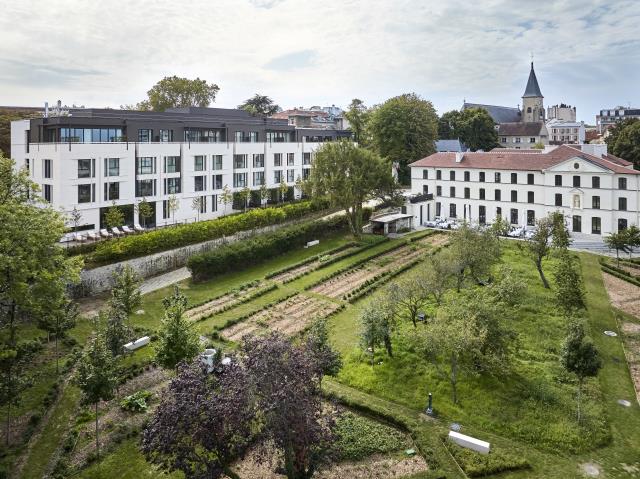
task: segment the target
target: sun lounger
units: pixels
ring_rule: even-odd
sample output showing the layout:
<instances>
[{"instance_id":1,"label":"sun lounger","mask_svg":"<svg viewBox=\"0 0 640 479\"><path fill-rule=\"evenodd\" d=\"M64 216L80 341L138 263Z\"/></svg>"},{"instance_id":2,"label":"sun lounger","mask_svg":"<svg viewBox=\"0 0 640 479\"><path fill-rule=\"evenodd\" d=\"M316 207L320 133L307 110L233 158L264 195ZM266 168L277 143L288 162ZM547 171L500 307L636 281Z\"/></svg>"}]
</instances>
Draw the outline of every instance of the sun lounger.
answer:
<instances>
[{"instance_id":1,"label":"sun lounger","mask_svg":"<svg viewBox=\"0 0 640 479\"><path fill-rule=\"evenodd\" d=\"M106 238L109 238L114 235L110 234L106 228L104 228L100 230L101 237L102 236Z\"/></svg>"},{"instance_id":2,"label":"sun lounger","mask_svg":"<svg viewBox=\"0 0 640 479\"><path fill-rule=\"evenodd\" d=\"M87 237L79 233L75 233L74 236L74 240L78 242L82 242L86 241Z\"/></svg>"},{"instance_id":3,"label":"sun lounger","mask_svg":"<svg viewBox=\"0 0 640 479\"><path fill-rule=\"evenodd\" d=\"M99 232L91 231L90 230L87 234L88 239L94 240L98 240L100 235L99 236Z\"/></svg>"},{"instance_id":4,"label":"sun lounger","mask_svg":"<svg viewBox=\"0 0 640 479\"><path fill-rule=\"evenodd\" d=\"M114 235L119 236L123 236L124 234L123 232L118 229L118 227L114 227L110 230L112 231Z\"/></svg>"},{"instance_id":5,"label":"sun lounger","mask_svg":"<svg viewBox=\"0 0 640 479\"><path fill-rule=\"evenodd\" d=\"M140 232L144 232L145 230L145 228L144 228L137 223L135 223L134 226L135 231Z\"/></svg>"},{"instance_id":6,"label":"sun lounger","mask_svg":"<svg viewBox=\"0 0 640 479\"><path fill-rule=\"evenodd\" d=\"M122 231L127 234L129 234L136 233L126 225L125 225L123 226L122 227Z\"/></svg>"}]
</instances>

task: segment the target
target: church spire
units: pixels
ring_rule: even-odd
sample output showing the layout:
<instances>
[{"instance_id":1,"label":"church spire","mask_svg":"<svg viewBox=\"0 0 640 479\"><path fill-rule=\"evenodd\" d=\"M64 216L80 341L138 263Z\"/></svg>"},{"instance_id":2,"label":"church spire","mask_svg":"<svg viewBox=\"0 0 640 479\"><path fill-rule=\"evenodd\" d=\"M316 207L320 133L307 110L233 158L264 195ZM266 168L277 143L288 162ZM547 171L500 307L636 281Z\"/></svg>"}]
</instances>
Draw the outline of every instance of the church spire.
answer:
<instances>
[{"instance_id":1,"label":"church spire","mask_svg":"<svg viewBox=\"0 0 640 479\"><path fill-rule=\"evenodd\" d=\"M523 93L523 98L534 97L538 97L542 98L543 96L540 90L534 69L533 60L531 63L531 68L529 77L524 94Z\"/></svg>"}]
</instances>

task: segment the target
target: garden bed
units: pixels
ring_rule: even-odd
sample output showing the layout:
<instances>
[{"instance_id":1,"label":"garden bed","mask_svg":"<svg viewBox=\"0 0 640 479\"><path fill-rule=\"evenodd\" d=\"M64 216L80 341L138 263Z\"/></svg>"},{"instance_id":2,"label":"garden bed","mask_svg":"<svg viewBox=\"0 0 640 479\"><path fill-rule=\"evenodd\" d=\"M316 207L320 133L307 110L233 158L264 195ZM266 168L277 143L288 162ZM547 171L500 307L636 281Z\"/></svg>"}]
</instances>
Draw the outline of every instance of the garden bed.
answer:
<instances>
[{"instance_id":1,"label":"garden bed","mask_svg":"<svg viewBox=\"0 0 640 479\"><path fill-rule=\"evenodd\" d=\"M248 286L236 289L193 307L185 313L185 317L192 321L198 321L209 317L213 315L229 309L239 304L255 298L261 293L265 293L272 290L274 286L265 286L265 282L259 281Z\"/></svg>"}]
</instances>

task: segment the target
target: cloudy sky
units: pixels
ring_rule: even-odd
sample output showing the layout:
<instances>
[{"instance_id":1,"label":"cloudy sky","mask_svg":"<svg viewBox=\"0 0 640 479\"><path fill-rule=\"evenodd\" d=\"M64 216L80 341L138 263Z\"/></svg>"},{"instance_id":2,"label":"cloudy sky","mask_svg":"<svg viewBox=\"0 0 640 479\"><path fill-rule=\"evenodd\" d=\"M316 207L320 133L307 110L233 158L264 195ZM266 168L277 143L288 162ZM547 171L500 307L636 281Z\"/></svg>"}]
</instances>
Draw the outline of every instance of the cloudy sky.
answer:
<instances>
[{"instance_id":1,"label":"cloudy sky","mask_svg":"<svg viewBox=\"0 0 640 479\"><path fill-rule=\"evenodd\" d=\"M517 106L527 81L531 51L546 105L563 102L578 106L578 118L594 124L594 116L600 108L631 104L640 107L640 0L631 0L321 0L150 0L50 0L44 1L0 0L0 105L41 105L44 101L100 107L134 103L144 98L148 89L163 76L172 75L202 78L221 86L216 106L233 107L256 92L271 96L283 107L337 104L344 107L356 96L370 105L404 92L415 92L432 101L440 113L460 107L462 101Z\"/></svg>"}]
</instances>

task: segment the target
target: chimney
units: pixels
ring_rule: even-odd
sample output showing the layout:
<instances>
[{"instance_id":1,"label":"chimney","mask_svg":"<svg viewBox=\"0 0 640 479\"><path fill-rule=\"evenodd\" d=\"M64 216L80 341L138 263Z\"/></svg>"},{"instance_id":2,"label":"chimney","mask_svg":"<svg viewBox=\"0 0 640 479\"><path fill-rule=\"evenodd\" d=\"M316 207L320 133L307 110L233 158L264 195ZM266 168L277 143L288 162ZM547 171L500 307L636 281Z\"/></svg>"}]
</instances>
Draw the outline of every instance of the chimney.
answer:
<instances>
[{"instance_id":1,"label":"chimney","mask_svg":"<svg viewBox=\"0 0 640 479\"><path fill-rule=\"evenodd\" d=\"M49 117L49 113L48 102L45 102L44 107L45 111L44 112L44 117L47 118Z\"/></svg>"},{"instance_id":2,"label":"chimney","mask_svg":"<svg viewBox=\"0 0 640 479\"><path fill-rule=\"evenodd\" d=\"M455 155L455 161L456 163L460 163L462 161L464 154L461 152L456 152Z\"/></svg>"}]
</instances>

